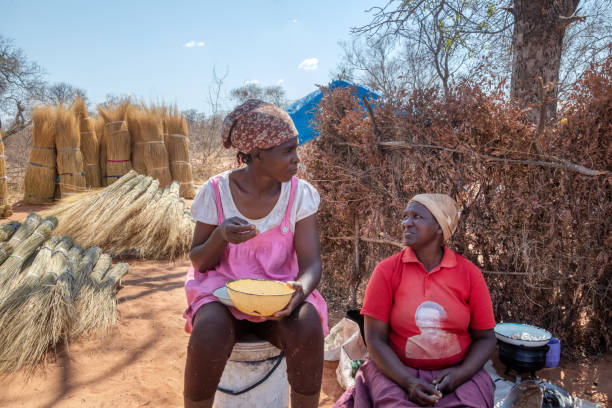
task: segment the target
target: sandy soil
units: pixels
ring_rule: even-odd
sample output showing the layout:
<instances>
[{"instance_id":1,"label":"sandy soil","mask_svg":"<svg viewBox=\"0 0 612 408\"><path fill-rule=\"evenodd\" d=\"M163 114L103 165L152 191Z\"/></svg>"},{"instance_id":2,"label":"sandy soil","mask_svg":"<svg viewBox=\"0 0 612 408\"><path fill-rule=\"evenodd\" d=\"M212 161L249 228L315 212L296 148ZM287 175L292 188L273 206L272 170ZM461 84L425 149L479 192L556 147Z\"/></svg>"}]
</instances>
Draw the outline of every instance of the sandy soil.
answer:
<instances>
[{"instance_id":1,"label":"sandy soil","mask_svg":"<svg viewBox=\"0 0 612 408\"><path fill-rule=\"evenodd\" d=\"M152 262L130 261L130 270L123 282L123 287L118 294L121 323L103 338L84 337L70 345L69 350L61 350L29 381L20 372L0 380L0 407L182 407L183 373L188 336L184 331L182 313L186 305L183 290L183 280L188 264L187 260L175 262ZM605 403L612 401L612 354L592 364L578 364L565 361L562 369L540 371L541 377L562 385L580 397ZM331 407L342 391L335 379L336 362L326 362L320 407ZM42 207L16 206L12 219L24 219L28 211L40 211ZM331 316L333 324L341 316Z\"/></svg>"}]
</instances>

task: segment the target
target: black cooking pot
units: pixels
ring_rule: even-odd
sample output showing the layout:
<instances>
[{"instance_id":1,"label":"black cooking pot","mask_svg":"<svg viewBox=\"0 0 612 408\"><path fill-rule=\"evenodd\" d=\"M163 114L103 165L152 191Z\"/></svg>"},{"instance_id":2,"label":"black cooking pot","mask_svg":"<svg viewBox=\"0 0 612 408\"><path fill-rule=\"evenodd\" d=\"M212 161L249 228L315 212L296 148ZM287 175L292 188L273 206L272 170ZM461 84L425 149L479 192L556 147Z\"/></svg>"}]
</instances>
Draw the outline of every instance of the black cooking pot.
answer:
<instances>
[{"instance_id":1,"label":"black cooking pot","mask_svg":"<svg viewBox=\"0 0 612 408\"><path fill-rule=\"evenodd\" d=\"M519 373L531 373L532 376L535 376L535 372L543 368L546 361L546 355L549 349L548 345L537 347L528 347L510 344L499 340L499 358L509 371L511 369Z\"/></svg>"}]
</instances>

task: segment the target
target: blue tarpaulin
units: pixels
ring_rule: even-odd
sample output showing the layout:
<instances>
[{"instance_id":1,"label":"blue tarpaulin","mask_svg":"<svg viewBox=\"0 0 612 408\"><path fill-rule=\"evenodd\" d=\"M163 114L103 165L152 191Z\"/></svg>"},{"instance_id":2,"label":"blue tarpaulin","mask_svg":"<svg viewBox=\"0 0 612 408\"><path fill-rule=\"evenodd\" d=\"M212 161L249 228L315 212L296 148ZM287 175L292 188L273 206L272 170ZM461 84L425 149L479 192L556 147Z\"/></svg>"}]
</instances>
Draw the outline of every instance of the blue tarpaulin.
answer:
<instances>
[{"instance_id":1,"label":"blue tarpaulin","mask_svg":"<svg viewBox=\"0 0 612 408\"><path fill-rule=\"evenodd\" d=\"M291 117L298 131L298 140L301 145L315 138L319 133L318 129L311 124L312 119L320 101L324 94L318 89L288 106L287 111ZM354 88L361 105L363 105L362 96L369 100L378 100L379 95L362 86L348 82L339 80L335 80L330 83L329 88L334 89L340 87L347 87Z\"/></svg>"}]
</instances>

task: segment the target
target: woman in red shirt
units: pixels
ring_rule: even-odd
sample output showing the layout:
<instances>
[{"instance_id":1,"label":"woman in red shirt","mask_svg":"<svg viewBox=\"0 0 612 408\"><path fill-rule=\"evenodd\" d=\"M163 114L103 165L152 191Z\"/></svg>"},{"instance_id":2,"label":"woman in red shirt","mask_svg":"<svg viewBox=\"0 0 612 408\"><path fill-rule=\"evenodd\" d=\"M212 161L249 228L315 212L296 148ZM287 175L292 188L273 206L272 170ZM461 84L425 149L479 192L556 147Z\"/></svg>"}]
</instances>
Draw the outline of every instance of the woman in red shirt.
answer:
<instances>
[{"instance_id":1,"label":"woman in red shirt","mask_svg":"<svg viewBox=\"0 0 612 408\"><path fill-rule=\"evenodd\" d=\"M406 207L402 221L404 250L380 262L375 269L368 284L361 313L365 316L365 334L370 359L363 364L356 376L355 386L347 390L336 404L335 408L360 408L373 407L390 408L424 406L451 407L493 407L494 388L490 377L483 367L494 351L496 342L493 330L495 323L490 295L482 274L476 266L444 245L456 228L459 217L457 204L451 197L441 194L421 194L414 197Z\"/></svg>"}]
</instances>

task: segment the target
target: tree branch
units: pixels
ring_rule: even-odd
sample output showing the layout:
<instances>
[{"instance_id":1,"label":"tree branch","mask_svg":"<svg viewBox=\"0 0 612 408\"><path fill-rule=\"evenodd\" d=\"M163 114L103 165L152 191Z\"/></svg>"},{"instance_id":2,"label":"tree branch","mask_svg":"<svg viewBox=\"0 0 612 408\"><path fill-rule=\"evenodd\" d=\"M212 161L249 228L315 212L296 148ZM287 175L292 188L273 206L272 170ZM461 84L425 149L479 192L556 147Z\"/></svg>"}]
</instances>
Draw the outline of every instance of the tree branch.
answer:
<instances>
[{"instance_id":1,"label":"tree branch","mask_svg":"<svg viewBox=\"0 0 612 408\"><path fill-rule=\"evenodd\" d=\"M559 16L560 25L561 29L566 27L574 22L578 21L582 22L586 21L586 17L584 16L577 16L573 15L575 16L568 16L570 17L563 16Z\"/></svg>"},{"instance_id":2,"label":"tree branch","mask_svg":"<svg viewBox=\"0 0 612 408\"><path fill-rule=\"evenodd\" d=\"M553 162L537 160L528 160L510 159L480 154L474 151L468 152L456 149L435 145L413 144L403 141L390 141L386 142L379 142L378 145L390 149L421 148L425 148L448 151L463 154L470 153L486 161L520 165L533 165L545 167L557 168L576 172L588 176L610 175L612 172L605 170L601 170L591 169L562 158L547 156L551 159L558 162Z\"/></svg>"}]
</instances>

